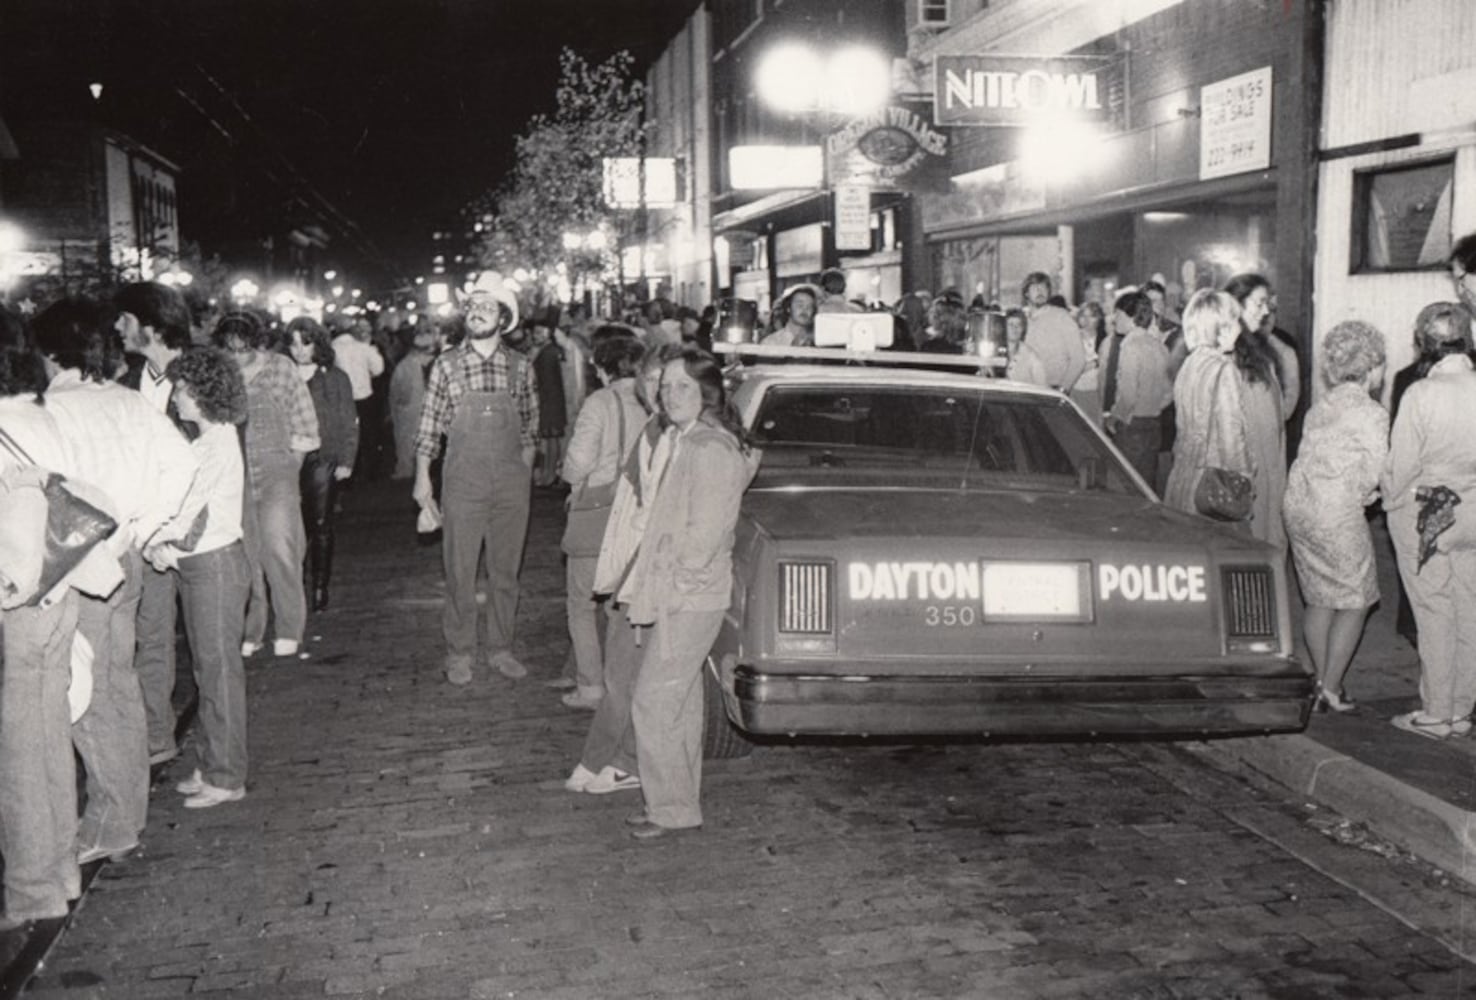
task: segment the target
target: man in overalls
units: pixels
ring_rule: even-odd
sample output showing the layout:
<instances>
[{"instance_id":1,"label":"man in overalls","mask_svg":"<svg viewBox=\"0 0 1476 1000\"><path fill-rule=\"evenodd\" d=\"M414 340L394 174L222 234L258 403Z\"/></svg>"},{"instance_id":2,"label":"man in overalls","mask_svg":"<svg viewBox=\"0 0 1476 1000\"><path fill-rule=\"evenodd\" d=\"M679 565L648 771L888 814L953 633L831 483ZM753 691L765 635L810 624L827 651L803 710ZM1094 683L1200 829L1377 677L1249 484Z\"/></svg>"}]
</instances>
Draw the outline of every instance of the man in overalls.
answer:
<instances>
[{"instance_id":1,"label":"man in overalls","mask_svg":"<svg viewBox=\"0 0 1476 1000\"><path fill-rule=\"evenodd\" d=\"M445 671L448 681L459 686L470 682L477 645L476 579L480 554L485 545L488 581L487 620L488 664L514 680L527 674L512 652L519 587L518 577L528 522L532 467L536 451L539 417L533 370L524 356L502 344L502 336L519 322L516 298L495 272L485 272L463 302L467 339L438 357L430 370L415 442L416 470L412 496L420 507L441 518L443 525L443 563L447 594L442 626L447 645ZM429 467L441 448L441 435L446 435L440 506L436 503Z\"/></svg>"}]
</instances>

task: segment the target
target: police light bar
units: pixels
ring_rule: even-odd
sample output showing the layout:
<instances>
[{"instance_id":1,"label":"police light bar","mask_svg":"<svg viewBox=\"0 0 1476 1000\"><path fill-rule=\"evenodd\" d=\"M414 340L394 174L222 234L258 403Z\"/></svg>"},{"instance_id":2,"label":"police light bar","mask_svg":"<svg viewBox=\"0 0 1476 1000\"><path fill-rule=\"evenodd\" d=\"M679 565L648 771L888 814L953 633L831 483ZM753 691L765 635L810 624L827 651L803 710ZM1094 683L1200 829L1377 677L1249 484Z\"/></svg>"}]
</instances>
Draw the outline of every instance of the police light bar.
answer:
<instances>
[{"instance_id":1,"label":"police light bar","mask_svg":"<svg viewBox=\"0 0 1476 1000\"><path fill-rule=\"evenodd\" d=\"M817 361L826 363L859 362L895 367L918 366L934 368L957 368L963 373L985 374L986 369L997 366L989 360L975 356L887 350L883 351L857 350L840 347L799 347L757 343L726 343L714 341L713 354L733 356L738 359L758 359L771 358L798 361Z\"/></svg>"},{"instance_id":2,"label":"police light bar","mask_svg":"<svg viewBox=\"0 0 1476 1000\"><path fill-rule=\"evenodd\" d=\"M850 350L867 351L890 347L893 342L893 316L889 313L821 313L815 316L814 341L816 347L844 347Z\"/></svg>"}]
</instances>

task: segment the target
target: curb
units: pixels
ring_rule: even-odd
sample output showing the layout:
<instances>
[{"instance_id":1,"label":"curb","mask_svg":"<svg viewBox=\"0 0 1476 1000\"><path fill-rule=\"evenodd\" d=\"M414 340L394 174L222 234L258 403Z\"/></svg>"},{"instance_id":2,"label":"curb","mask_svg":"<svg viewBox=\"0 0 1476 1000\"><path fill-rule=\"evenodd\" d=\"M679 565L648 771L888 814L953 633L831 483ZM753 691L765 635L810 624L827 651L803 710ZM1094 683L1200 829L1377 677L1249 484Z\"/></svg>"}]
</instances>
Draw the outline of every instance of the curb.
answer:
<instances>
[{"instance_id":1,"label":"curb","mask_svg":"<svg viewBox=\"0 0 1476 1000\"><path fill-rule=\"evenodd\" d=\"M1472 884L1476 884L1476 815L1380 770L1326 746L1309 736L1295 734L1231 739L1204 744L1212 752L1232 758L1296 792L1366 826L1433 865Z\"/></svg>"}]
</instances>

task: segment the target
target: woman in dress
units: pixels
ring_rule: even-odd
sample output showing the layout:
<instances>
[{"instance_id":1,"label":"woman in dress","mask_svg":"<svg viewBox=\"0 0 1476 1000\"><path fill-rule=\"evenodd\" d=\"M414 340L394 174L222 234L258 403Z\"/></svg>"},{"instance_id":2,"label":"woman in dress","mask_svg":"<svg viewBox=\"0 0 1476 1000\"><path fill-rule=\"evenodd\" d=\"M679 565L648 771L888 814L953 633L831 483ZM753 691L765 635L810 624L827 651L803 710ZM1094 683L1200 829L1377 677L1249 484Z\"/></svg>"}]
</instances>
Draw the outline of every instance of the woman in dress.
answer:
<instances>
[{"instance_id":1,"label":"woman in dress","mask_svg":"<svg viewBox=\"0 0 1476 1000\"><path fill-rule=\"evenodd\" d=\"M1381 484L1400 575L1409 594L1419 634L1421 709L1393 718L1395 727L1436 739L1469 734L1476 697L1476 662L1469 654L1476 645L1476 475L1476 377L1469 353L1473 342L1469 313L1455 308L1441 321L1430 321L1421 332L1420 354L1435 360L1424 377L1407 388L1394 424Z\"/></svg>"},{"instance_id":2,"label":"woman in dress","mask_svg":"<svg viewBox=\"0 0 1476 1000\"><path fill-rule=\"evenodd\" d=\"M328 607L338 486L352 475L359 444L358 416L348 375L334 365L334 352L327 331L312 318L303 316L293 319L286 328L285 352L294 362L299 376L307 385L318 421L320 446L305 457L300 475L303 521L307 539L307 561L312 611L322 611Z\"/></svg>"},{"instance_id":3,"label":"woman in dress","mask_svg":"<svg viewBox=\"0 0 1476 1000\"><path fill-rule=\"evenodd\" d=\"M1174 383L1176 430L1173 466L1162 498L1167 505L1189 512L1196 512L1194 496L1201 474L1208 468L1227 469L1255 479L1255 461L1248 440L1246 421L1241 404L1242 384L1231 352L1242 333L1240 306L1227 293L1204 289L1193 294L1183 313L1184 336L1189 353Z\"/></svg>"},{"instance_id":4,"label":"woman in dress","mask_svg":"<svg viewBox=\"0 0 1476 1000\"><path fill-rule=\"evenodd\" d=\"M660 394L662 406L671 425L665 432L671 455L656 492L635 560L618 596L628 601L629 621L648 630L631 708L645 810L631 818L634 838L645 841L702 825L700 790L704 705L702 670L731 600L732 552L741 497L757 468L758 453L747 446L746 435L728 403L721 368L712 357L689 345L663 368Z\"/></svg>"},{"instance_id":5,"label":"woman in dress","mask_svg":"<svg viewBox=\"0 0 1476 1000\"><path fill-rule=\"evenodd\" d=\"M1382 386L1385 366L1384 338L1377 330L1362 322L1350 321L1336 325L1323 340L1322 373L1330 388L1308 411L1298 456L1290 470L1284 502L1285 524L1305 605L1304 633L1319 685L1319 707L1343 713L1355 707L1344 691L1344 676L1361 637L1367 613L1379 597L1373 543L1363 509L1377 497L1378 480L1387 452L1389 416L1376 398Z\"/></svg>"},{"instance_id":6,"label":"woman in dress","mask_svg":"<svg viewBox=\"0 0 1476 1000\"><path fill-rule=\"evenodd\" d=\"M1294 378L1294 373L1284 372L1279 352L1273 349L1263 330L1271 309L1271 288L1265 277L1253 274L1243 274L1230 279L1225 290L1240 305L1243 330L1235 346L1234 357L1242 388L1240 396L1247 444L1253 457L1255 496L1250 528L1254 536L1284 550L1286 538L1282 515L1282 503L1286 482L1285 420L1289 414L1284 402L1283 379Z\"/></svg>"}]
</instances>

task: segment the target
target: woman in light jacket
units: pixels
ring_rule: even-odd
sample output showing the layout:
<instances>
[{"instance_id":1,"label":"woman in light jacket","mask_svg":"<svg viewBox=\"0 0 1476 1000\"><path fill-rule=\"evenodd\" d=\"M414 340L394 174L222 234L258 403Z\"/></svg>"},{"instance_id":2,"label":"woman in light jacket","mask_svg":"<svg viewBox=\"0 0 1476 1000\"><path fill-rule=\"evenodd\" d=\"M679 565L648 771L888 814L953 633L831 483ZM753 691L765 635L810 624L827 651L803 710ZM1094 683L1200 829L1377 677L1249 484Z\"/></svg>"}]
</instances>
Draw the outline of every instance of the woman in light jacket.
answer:
<instances>
[{"instance_id":1,"label":"woman in light jacket","mask_svg":"<svg viewBox=\"0 0 1476 1000\"><path fill-rule=\"evenodd\" d=\"M566 556L567 620L574 660L576 688L562 697L565 706L593 710L605 694L604 667L598 627L598 605L594 592L594 578L604 527L602 523L591 537L583 537L599 517L598 499L604 498L603 515L607 518L621 467L649 417L635 390L644 348L632 329L611 325L597 330L598 346L593 357L602 388L591 394L579 412L564 457L561 476L571 486L569 527L561 545Z\"/></svg>"},{"instance_id":2,"label":"woman in light jacket","mask_svg":"<svg viewBox=\"0 0 1476 1000\"><path fill-rule=\"evenodd\" d=\"M566 791L605 794L640 787L635 736L631 718L635 684L643 652L638 643L641 632L628 621L626 603L617 593L633 565L671 449L671 441L665 433L669 423L660 409L658 397L664 358L679 356L681 348L671 345L644 353L641 377L633 385L643 411L650 414L638 430L620 471L611 510L593 573L593 594L605 600L607 623L603 653L604 694L595 709L579 762L565 781Z\"/></svg>"},{"instance_id":3,"label":"woman in light jacket","mask_svg":"<svg viewBox=\"0 0 1476 1000\"><path fill-rule=\"evenodd\" d=\"M1182 325L1189 353L1174 383L1176 430L1172 468L1162 497L1166 505L1196 514L1194 495L1201 475L1208 468L1228 469L1256 480L1256 462L1248 443L1244 412L1241 405L1242 384L1232 353L1242 332L1240 307L1227 293L1204 289L1194 294L1185 308Z\"/></svg>"},{"instance_id":4,"label":"woman in light jacket","mask_svg":"<svg viewBox=\"0 0 1476 1000\"><path fill-rule=\"evenodd\" d=\"M1471 314L1454 302L1444 317L1430 316L1418 334L1422 356L1439 357L1425 377L1408 388L1395 419L1381 485L1400 575L1410 596L1419 635L1421 709L1393 718L1394 726L1434 739L1465 735L1472 729L1471 714L1476 702L1476 663L1469 654L1476 645L1476 434L1476 371L1468 354L1472 346ZM1422 538L1422 513L1437 525L1447 518L1453 523L1437 536L1427 523L1427 533L1434 537L1434 549L1427 551Z\"/></svg>"},{"instance_id":5,"label":"woman in light jacket","mask_svg":"<svg viewBox=\"0 0 1476 1000\"><path fill-rule=\"evenodd\" d=\"M678 357L665 364L661 384L661 404L671 425L665 433L671 455L655 495L634 562L620 592L632 624L648 627L632 710L645 810L631 819L635 839L647 841L703 824L699 801L702 753L704 661L716 638L731 597L732 556L740 499L757 468L758 453L748 447L745 433L728 404L721 369L713 358L694 347L684 347Z\"/></svg>"}]
</instances>

